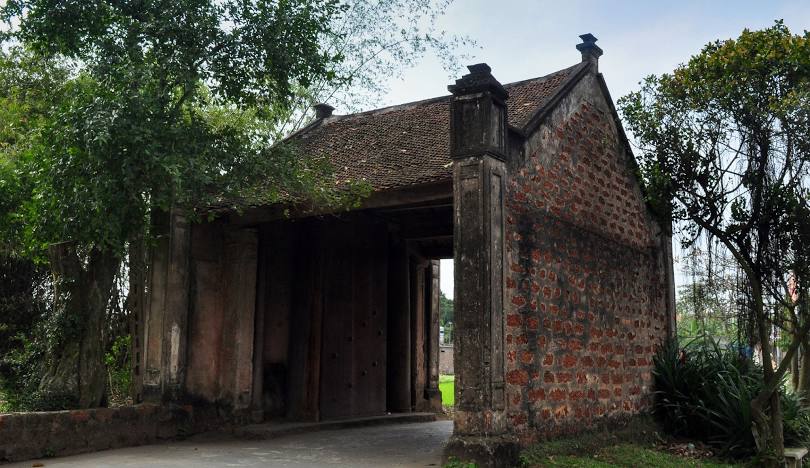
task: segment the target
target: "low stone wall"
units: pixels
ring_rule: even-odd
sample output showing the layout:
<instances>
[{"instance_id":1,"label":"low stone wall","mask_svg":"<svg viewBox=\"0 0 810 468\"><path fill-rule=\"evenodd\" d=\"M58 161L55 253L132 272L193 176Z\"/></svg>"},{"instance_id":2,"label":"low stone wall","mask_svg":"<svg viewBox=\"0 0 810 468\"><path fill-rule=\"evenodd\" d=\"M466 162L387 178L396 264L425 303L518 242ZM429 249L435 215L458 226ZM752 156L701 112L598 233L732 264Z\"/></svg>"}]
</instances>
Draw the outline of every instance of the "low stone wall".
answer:
<instances>
[{"instance_id":1,"label":"low stone wall","mask_svg":"<svg viewBox=\"0 0 810 468\"><path fill-rule=\"evenodd\" d=\"M440 345L439 366L439 370L440 374L445 375L454 375L454 350L453 345Z\"/></svg>"},{"instance_id":2,"label":"low stone wall","mask_svg":"<svg viewBox=\"0 0 810 468\"><path fill-rule=\"evenodd\" d=\"M0 414L0 464L37 458L61 456L129 446L148 444L204 431L219 425L223 420L215 410L205 410L184 406L163 406L152 404L141 404L128 407L62 411Z\"/></svg>"}]
</instances>

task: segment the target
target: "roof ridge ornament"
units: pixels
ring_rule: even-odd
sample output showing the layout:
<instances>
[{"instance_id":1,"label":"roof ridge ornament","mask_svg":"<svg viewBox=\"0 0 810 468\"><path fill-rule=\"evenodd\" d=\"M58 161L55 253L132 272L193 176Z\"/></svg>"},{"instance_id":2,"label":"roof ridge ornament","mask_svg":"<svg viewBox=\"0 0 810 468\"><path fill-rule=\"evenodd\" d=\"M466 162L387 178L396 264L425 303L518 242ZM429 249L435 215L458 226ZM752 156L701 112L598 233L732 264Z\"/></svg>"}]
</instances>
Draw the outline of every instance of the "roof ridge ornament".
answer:
<instances>
[{"instance_id":1,"label":"roof ridge ornament","mask_svg":"<svg viewBox=\"0 0 810 468\"><path fill-rule=\"evenodd\" d=\"M448 86L448 90L455 96L483 92L487 92L504 102L508 97L508 93L500 82L492 75L490 66L485 63L480 63L467 66L469 73L456 80L455 84Z\"/></svg>"},{"instance_id":2,"label":"roof ridge ornament","mask_svg":"<svg viewBox=\"0 0 810 468\"><path fill-rule=\"evenodd\" d=\"M598 39L592 33L587 33L579 36L583 42L575 46L582 53L582 62L587 62L593 64L594 72L598 72L598 63L599 57L603 55L603 51L596 43Z\"/></svg>"},{"instance_id":3,"label":"roof ridge ornament","mask_svg":"<svg viewBox=\"0 0 810 468\"><path fill-rule=\"evenodd\" d=\"M318 103L312 106L316 113L316 119L322 119L326 118L331 117L333 112L335 108L327 103Z\"/></svg>"}]
</instances>

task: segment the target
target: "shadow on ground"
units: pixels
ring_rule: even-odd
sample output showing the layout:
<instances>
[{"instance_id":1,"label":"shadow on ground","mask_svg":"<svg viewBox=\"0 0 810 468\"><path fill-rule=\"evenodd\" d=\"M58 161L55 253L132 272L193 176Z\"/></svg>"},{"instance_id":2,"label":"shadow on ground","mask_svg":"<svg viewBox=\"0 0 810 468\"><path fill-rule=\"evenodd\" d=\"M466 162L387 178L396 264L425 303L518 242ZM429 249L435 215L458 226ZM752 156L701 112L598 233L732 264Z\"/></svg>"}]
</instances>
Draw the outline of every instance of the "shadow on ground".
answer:
<instances>
[{"instance_id":1,"label":"shadow on ground","mask_svg":"<svg viewBox=\"0 0 810 468\"><path fill-rule=\"evenodd\" d=\"M403 424L324 431L292 435L269 440L239 440L231 436L206 434L183 441L154 445L112 450L68 457L29 461L5 466L17 468L29 467L40 462L47 468L66 467L106 468L111 466L148 468L169 467L217 468L222 467L350 467L413 467L440 466L442 449L452 433L453 421L438 421L426 423Z\"/></svg>"}]
</instances>

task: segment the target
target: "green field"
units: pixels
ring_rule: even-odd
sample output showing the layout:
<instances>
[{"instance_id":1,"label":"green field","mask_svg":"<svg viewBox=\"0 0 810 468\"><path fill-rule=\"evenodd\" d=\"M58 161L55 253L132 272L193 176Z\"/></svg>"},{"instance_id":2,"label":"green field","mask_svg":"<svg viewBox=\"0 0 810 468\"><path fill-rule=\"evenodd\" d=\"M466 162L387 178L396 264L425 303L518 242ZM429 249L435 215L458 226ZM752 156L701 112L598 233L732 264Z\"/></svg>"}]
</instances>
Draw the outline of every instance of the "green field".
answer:
<instances>
[{"instance_id":1,"label":"green field","mask_svg":"<svg viewBox=\"0 0 810 468\"><path fill-rule=\"evenodd\" d=\"M442 404L445 406L454 406L454 375L441 375L439 379L439 388L441 392L442 396Z\"/></svg>"}]
</instances>

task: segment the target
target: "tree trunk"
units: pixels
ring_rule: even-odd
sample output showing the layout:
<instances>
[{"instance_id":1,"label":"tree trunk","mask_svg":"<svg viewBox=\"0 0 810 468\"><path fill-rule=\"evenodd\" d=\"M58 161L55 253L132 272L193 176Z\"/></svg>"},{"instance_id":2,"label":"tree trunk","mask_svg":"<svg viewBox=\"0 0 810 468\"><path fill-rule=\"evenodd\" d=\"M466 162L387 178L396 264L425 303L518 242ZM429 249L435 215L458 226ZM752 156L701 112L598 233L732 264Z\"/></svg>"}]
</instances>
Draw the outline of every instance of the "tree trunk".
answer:
<instances>
[{"instance_id":1,"label":"tree trunk","mask_svg":"<svg viewBox=\"0 0 810 468\"><path fill-rule=\"evenodd\" d=\"M750 403L755 427L754 435L758 438L757 446L761 454L774 454L774 460L767 460L768 466L774 467L779 466L784 458L784 442L779 392L777 387L773 385L774 381L782 378L776 374L773 367L770 330L770 324L765 314L761 284L755 281L751 281L754 312L756 319L762 357L764 383L766 388L774 387L770 392L763 391ZM766 402L769 410L767 415L765 411Z\"/></svg>"},{"instance_id":2,"label":"tree trunk","mask_svg":"<svg viewBox=\"0 0 810 468\"><path fill-rule=\"evenodd\" d=\"M798 394L800 386L799 387L800 379L800 369L799 354L797 353L791 361L791 371L790 369L791 377L791 384L793 388Z\"/></svg>"},{"instance_id":3,"label":"tree trunk","mask_svg":"<svg viewBox=\"0 0 810 468\"><path fill-rule=\"evenodd\" d=\"M95 249L91 250L84 262L72 244L63 243L51 247L51 266L55 279L55 313L64 315L64 327L61 345L52 350L54 354L40 383L39 391L44 398L61 400L64 405L85 408L97 407L103 403L106 386L106 371L104 361L103 331L106 323L106 314L113 283L120 264L120 259L111 253Z\"/></svg>"},{"instance_id":4,"label":"tree trunk","mask_svg":"<svg viewBox=\"0 0 810 468\"><path fill-rule=\"evenodd\" d=\"M798 384L796 388L799 395L803 397L807 397L810 396L810 359L807 358L810 356L810 339L806 335L801 343L801 352L799 358L799 369L798 376L799 374Z\"/></svg>"}]
</instances>

